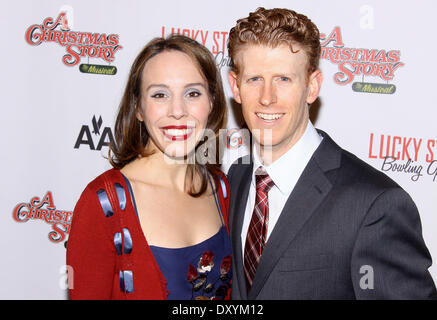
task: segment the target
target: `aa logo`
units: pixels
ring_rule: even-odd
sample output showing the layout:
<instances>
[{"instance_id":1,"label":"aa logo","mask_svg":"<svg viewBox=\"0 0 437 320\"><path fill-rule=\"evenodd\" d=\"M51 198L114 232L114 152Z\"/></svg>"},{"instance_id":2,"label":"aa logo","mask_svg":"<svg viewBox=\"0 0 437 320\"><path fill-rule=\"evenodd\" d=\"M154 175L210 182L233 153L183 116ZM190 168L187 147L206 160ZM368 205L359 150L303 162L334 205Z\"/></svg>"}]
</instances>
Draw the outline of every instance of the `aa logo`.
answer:
<instances>
[{"instance_id":1,"label":"aa logo","mask_svg":"<svg viewBox=\"0 0 437 320\"><path fill-rule=\"evenodd\" d=\"M92 119L92 129L87 125L83 125L80 131L74 146L75 149L79 149L82 145L88 146L90 150L95 150L99 151L105 146L109 146L113 141L113 135L110 127L105 127L102 129L102 119L101 115L97 121L95 114Z\"/></svg>"}]
</instances>

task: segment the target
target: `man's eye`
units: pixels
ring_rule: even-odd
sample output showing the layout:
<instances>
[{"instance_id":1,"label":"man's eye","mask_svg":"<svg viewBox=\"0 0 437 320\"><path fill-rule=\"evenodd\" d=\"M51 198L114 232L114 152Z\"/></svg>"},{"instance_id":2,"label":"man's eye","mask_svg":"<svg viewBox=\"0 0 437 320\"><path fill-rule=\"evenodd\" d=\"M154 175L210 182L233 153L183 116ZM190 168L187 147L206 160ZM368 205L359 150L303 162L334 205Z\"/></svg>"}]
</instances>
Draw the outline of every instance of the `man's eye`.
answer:
<instances>
[{"instance_id":1,"label":"man's eye","mask_svg":"<svg viewBox=\"0 0 437 320\"><path fill-rule=\"evenodd\" d=\"M252 77L251 79L250 77L248 81L250 82L253 82L261 80L261 77Z\"/></svg>"},{"instance_id":2,"label":"man's eye","mask_svg":"<svg viewBox=\"0 0 437 320\"><path fill-rule=\"evenodd\" d=\"M288 77L280 77L280 80L283 81L289 81L292 80Z\"/></svg>"}]
</instances>

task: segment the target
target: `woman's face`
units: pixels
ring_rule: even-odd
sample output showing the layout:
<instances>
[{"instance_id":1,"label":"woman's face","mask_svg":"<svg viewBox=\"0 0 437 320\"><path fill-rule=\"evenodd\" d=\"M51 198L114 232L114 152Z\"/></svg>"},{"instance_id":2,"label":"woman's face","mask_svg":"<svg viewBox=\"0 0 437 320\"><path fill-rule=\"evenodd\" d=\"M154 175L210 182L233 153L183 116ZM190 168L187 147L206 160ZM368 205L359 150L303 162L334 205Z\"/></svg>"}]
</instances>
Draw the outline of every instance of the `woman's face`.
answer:
<instances>
[{"instance_id":1,"label":"woman's face","mask_svg":"<svg viewBox=\"0 0 437 320\"><path fill-rule=\"evenodd\" d=\"M208 84L194 64L189 56L179 51L165 51L155 56L148 61L143 69L141 89L142 93L141 103L137 116L139 120L144 122L150 136L149 143L151 148L158 149L167 156L173 158L183 158L192 152L201 137L206 126L211 107L211 103L208 92Z\"/></svg>"}]
</instances>

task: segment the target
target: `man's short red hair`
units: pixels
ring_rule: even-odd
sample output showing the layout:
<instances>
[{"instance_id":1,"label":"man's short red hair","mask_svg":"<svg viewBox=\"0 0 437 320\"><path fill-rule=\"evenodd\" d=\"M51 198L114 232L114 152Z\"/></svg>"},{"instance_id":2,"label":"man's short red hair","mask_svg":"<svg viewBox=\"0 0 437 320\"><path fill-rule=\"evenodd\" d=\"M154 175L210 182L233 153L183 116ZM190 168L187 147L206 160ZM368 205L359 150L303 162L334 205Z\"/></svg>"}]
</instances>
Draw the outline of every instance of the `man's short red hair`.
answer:
<instances>
[{"instance_id":1,"label":"man's short red hair","mask_svg":"<svg viewBox=\"0 0 437 320\"><path fill-rule=\"evenodd\" d=\"M247 45L262 45L269 46L273 48L283 44L289 45L292 52L297 52L293 46L298 46L304 50L308 58L308 76L318 68L321 49L320 42L320 34L318 29L314 23L306 16L287 9L267 9L260 7L254 12L250 13L248 17L237 20L237 25L230 30L228 45L228 52L231 59L232 68L238 75L238 64L235 59L240 49Z\"/></svg>"}]
</instances>

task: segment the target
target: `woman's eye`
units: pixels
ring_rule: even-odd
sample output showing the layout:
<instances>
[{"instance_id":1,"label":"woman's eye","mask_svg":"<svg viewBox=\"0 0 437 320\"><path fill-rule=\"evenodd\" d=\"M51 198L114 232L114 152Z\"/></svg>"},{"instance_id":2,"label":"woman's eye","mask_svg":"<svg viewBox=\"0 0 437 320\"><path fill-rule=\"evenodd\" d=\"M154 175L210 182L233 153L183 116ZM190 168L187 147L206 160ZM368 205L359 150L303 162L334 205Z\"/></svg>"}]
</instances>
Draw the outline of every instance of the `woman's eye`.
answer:
<instances>
[{"instance_id":1,"label":"woman's eye","mask_svg":"<svg viewBox=\"0 0 437 320\"><path fill-rule=\"evenodd\" d=\"M196 91L191 91L187 93L188 97L193 98L198 97L202 94L200 92Z\"/></svg>"},{"instance_id":2,"label":"woman's eye","mask_svg":"<svg viewBox=\"0 0 437 320\"><path fill-rule=\"evenodd\" d=\"M152 98L159 99L165 98L166 95L163 93L158 93L160 92L156 93L155 93L151 95Z\"/></svg>"}]
</instances>

